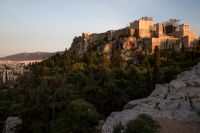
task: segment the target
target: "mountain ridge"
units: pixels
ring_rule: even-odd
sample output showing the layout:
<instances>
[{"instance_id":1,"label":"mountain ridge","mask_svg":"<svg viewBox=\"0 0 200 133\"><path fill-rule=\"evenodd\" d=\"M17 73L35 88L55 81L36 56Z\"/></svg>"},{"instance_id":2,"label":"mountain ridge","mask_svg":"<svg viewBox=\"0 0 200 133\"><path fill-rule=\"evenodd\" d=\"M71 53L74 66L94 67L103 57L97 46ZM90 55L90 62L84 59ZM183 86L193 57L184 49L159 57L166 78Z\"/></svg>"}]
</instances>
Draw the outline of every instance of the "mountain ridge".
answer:
<instances>
[{"instance_id":1,"label":"mountain ridge","mask_svg":"<svg viewBox=\"0 0 200 133\"><path fill-rule=\"evenodd\" d=\"M50 57L56 54L56 52L43 52L40 51L36 52L28 53L30 52L24 52L20 53L7 56L3 57L0 57L0 60L4 61L8 60L13 61L18 61L33 60L42 60ZM58 52L61 53L63 52Z\"/></svg>"}]
</instances>

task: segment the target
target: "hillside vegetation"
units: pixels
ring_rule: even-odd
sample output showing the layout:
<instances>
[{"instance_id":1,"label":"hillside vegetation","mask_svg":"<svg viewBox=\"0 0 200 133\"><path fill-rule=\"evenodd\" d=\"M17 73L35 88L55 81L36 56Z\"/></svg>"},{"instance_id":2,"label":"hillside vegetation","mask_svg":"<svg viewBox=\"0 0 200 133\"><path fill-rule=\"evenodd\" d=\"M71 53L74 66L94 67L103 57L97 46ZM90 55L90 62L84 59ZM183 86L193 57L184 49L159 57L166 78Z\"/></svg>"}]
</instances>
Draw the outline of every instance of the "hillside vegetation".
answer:
<instances>
[{"instance_id":1,"label":"hillside vegetation","mask_svg":"<svg viewBox=\"0 0 200 133\"><path fill-rule=\"evenodd\" d=\"M155 84L168 82L176 77L177 74L181 72L189 69L200 61L200 51L199 47L189 49L185 48L178 52L173 49L163 50L160 51L158 47L156 47L153 55L137 54L138 62L136 63L132 60L125 61L121 57L120 51L116 50L112 50L110 59L99 54L95 51L89 50L81 57L76 55L73 51L67 50L62 54L57 54L46 60L40 63L30 65L30 72L21 77L13 89L3 86L1 87L0 96L0 114L1 128L2 130L3 121L9 116L18 116L22 119L23 123L18 129L20 133L93 133L97 132L96 127L99 121L105 119L111 112L121 110L126 103L131 100L146 97L153 91Z\"/></svg>"}]
</instances>

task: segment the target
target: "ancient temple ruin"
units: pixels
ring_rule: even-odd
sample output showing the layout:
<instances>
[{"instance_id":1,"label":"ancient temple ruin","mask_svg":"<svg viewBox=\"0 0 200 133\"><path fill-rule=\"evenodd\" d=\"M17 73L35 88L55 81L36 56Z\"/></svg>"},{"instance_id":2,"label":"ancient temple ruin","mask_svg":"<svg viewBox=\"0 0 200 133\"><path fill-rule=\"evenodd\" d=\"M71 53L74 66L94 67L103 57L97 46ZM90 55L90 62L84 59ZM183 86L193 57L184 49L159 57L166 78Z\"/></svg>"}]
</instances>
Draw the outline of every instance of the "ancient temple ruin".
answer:
<instances>
[{"instance_id":1,"label":"ancient temple ruin","mask_svg":"<svg viewBox=\"0 0 200 133\"><path fill-rule=\"evenodd\" d=\"M149 53L153 53L156 45L160 47L160 49L166 49L173 48L178 51L183 47L192 47L200 40L196 36L194 32L190 29L189 25L184 23L180 24L180 19L171 19L168 21L160 23L154 23L152 17L143 17L130 23L130 26L128 27L117 30L111 30L104 33L96 34L98 33L91 33L87 32L83 33L81 37L75 37L71 46L71 49L76 51L78 54L82 54L89 49L96 50L105 54L109 54L113 45L117 49L121 49L124 56L128 59L134 52L141 51L145 51Z\"/></svg>"}]
</instances>

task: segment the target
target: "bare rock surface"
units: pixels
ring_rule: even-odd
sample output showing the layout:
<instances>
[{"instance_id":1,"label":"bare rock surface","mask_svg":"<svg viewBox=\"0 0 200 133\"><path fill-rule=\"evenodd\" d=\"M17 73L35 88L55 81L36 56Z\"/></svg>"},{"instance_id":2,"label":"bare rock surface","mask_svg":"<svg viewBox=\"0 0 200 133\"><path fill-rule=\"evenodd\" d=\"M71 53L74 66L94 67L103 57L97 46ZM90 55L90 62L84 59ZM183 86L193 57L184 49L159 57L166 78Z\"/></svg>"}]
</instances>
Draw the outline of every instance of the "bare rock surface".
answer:
<instances>
[{"instance_id":1,"label":"bare rock surface","mask_svg":"<svg viewBox=\"0 0 200 133\"><path fill-rule=\"evenodd\" d=\"M200 62L199 64L195 66L192 70L183 72L178 75L176 79L167 84L161 84L163 85L158 84L153 92L147 98L136 100L131 101L126 105L125 106L123 111L119 112L113 112L107 119L105 123L102 128L102 133L112 133L114 128L115 127L121 123L122 125L126 125L128 121L135 119L137 116L143 113L147 114L151 116L156 119L156 118L160 118L177 121L183 122L200 123Z\"/></svg>"}]
</instances>

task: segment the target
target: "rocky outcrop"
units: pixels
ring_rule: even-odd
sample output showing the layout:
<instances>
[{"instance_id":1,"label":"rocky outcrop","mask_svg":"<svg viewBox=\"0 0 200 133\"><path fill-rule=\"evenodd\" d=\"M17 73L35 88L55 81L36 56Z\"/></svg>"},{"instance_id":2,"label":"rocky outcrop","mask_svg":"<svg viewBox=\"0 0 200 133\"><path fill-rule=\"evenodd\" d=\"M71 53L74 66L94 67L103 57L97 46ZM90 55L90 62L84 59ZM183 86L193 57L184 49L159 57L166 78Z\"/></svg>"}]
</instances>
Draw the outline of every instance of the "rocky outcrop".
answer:
<instances>
[{"instance_id":1,"label":"rocky outcrop","mask_svg":"<svg viewBox=\"0 0 200 133\"><path fill-rule=\"evenodd\" d=\"M15 133L17 125L21 124L22 122L20 118L18 117L8 117L5 122L4 127L2 133Z\"/></svg>"},{"instance_id":2,"label":"rocky outcrop","mask_svg":"<svg viewBox=\"0 0 200 133\"><path fill-rule=\"evenodd\" d=\"M124 40L123 45L123 47L122 48L127 50L132 49L137 47L137 41L135 37L128 37L128 38Z\"/></svg>"},{"instance_id":3,"label":"rocky outcrop","mask_svg":"<svg viewBox=\"0 0 200 133\"><path fill-rule=\"evenodd\" d=\"M92 33L86 32L81 35L83 36L76 37L74 38L71 47L69 48L79 55L83 55L88 49L98 50L98 52L102 52L106 54L108 54L109 51L110 53L111 46L115 45L115 47L123 47L118 45L122 45L122 44L127 37L131 37L132 36L130 32L130 28L128 27L117 30L110 30L106 32L102 33ZM126 43L124 47L128 48L130 49L132 47L132 43L128 43L134 41L134 45L136 41L136 40L129 38ZM107 44L109 44L109 48L108 46Z\"/></svg>"},{"instance_id":4,"label":"rocky outcrop","mask_svg":"<svg viewBox=\"0 0 200 133\"><path fill-rule=\"evenodd\" d=\"M153 117L154 118L165 118L171 120L176 120L186 122L192 122L199 123L200 121L200 62L199 64L195 66L192 70L183 72L176 77L178 78L174 80L167 84L157 85L155 89L151 94L149 97L142 99L130 101L125 107L123 111L119 112L115 112L110 115L107 119L105 123L102 128L102 133L112 133L114 128L115 127L120 124L125 125L126 125L128 121L135 119L139 114L144 113L149 115Z\"/></svg>"},{"instance_id":5,"label":"rocky outcrop","mask_svg":"<svg viewBox=\"0 0 200 133\"><path fill-rule=\"evenodd\" d=\"M132 59L134 56L136 51L134 50L138 48L137 39L134 37L127 37L129 38L124 38L124 40L122 44L122 54L121 55L123 59L128 60Z\"/></svg>"}]
</instances>

